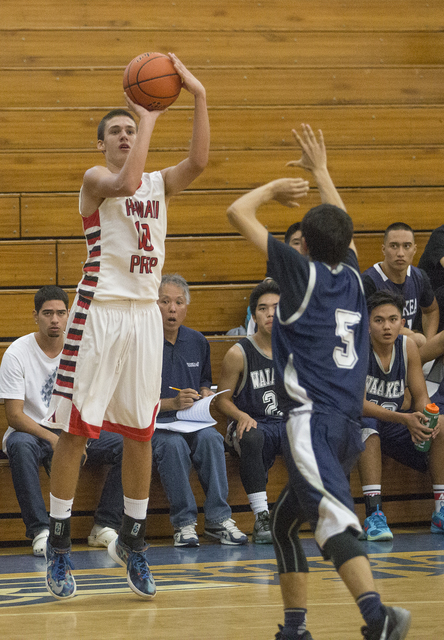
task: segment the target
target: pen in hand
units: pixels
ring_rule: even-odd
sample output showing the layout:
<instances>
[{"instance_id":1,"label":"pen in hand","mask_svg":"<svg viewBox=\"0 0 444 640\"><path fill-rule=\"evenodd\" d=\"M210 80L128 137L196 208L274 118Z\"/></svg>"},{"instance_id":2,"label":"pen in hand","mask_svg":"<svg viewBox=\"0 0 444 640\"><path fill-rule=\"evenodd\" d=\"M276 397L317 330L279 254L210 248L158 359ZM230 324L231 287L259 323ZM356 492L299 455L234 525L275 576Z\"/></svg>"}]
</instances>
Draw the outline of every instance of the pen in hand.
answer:
<instances>
[{"instance_id":1,"label":"pen in hand","mask_svg":"<svg viewBox=\"0 0 444 640\"><path fill-rule=\"evenodd\" d=\"M169 389L177 391L182 391L182 389L171 386L169 386ZM199 393L198 396L200 398L202 397Z\"/></svg>"}]
</instances>

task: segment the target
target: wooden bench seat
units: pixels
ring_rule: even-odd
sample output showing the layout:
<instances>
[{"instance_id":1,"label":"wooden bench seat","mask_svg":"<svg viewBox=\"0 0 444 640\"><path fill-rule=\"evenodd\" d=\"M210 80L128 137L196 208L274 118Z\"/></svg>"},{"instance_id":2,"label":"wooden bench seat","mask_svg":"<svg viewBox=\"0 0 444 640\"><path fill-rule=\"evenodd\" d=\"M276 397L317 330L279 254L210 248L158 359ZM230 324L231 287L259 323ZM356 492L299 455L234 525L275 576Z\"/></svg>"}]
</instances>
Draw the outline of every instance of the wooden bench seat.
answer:
<instances>
[{"instance_id":1,"label":"wooden bench seat","mask_svg":"<svg viewBox=\"0 0 444 640\"><path fill-rule=\"evenodd\" d=\"M328 68L299 68L298 64L268 69L266 61L261 60L258 66L247 68L242 67L198 68L190 65L190 70L195 72L206 88L213 106L260 105L316 105L367 104L392 105L439 104L442 100L443 66L404 67ZM20 108L27 107L30 103L35 107L94 107L123 106L122 91L122 79L124 66L117 68L83 67L69 68L58 67L56 63L50 69L38 68L30 71L28 67L12 67L0 69L0 84L8 87L8 92L0 93L0 109L10 107L10 94L14 95L14 105ZM182 92L176 106L183 106L193 104L190 93ZM27 80L32 73L32 84Z\"/></svg>"},{"instance_id":2,"label":"wooden bench seat","mask_svg":"<svg viewBox=\"0 0 444 640\"><path fill-rule=\"evenodd\" d=\"M442 223L442 203L444 199L444 187L404 188L349 188L341 189L341 195L353 220L356 231L380 231L393 222L401 220L415 228L431 231ZM25 194L14 196L0 195L0 238L18 239L83 237L81 218L78 212L78 193ZM243 193L237 190L207 190L203 191L189 190L171 200L168 213L168 236L195 234L204 235L228 234L236 232L227 220L226 211L230 204ZM293 220L300 220L308 209L319 204L320 198L317 189L313 188L302 202L300 209L290 210L279 205L264 207L260 214L260 219L272 233L284 233Z\"/></svg>"},{"instance_id":3,"label":"wooden bench seat","mask_svg":"<svg viewBox=\"0 0 444 640\"><path fill-rule=\"evenodd\" d=\"M224 334L229 330L244 324L251 291L255 284L249 284L240 285L210 285L206 286L190 285L192 301L187 312L187 325L206 334ZM0 290L0 346L2 340L7 341L34 331L36 327L32 317L32 311L34 307L34 300L35 290ZM73 288L67 288L71 304L74 297L74 292ZM217 339L225 337L219 335Z\"/></svg>"},{"instance_id":4,"label":"wooden bench seat","mask_svg":"<svg viewBox=\"0 0 444 640\"><path fill-rule=\"evenodd\" d=\"M323 129L328 150L337 147L359 147L444 145L444 131L441 125L442 105L418 105L414 107L377 105L332 105L250 106L217 107L209 103L209 116L211 128L211 149L257 149L263 151L269 148L280 148L293 147L296 158L298 153L290 129L300 126L300 122L309 122L315 130ZM83 150L96 148L97 126L106 109L90 108L65 109L58 107L42 109L16 109L6 108L0 111L0 119L5 131L2 149L7 150L54 149ZM150 149L167 149L177 145L179 140L189 137L189 119L192 115L193 107L173 106L169 110L165 121L161 120L155 127L151 140ZM172 139L171 131L175 132Z\"/></svg>"},{"instance_id":5,"label":"wooden bench seat","mask_svg":"<svg viewBox=\"0 0 444 640\"><path fill-rule=\"evenodd\" d=\"M386 148L332 149L329 153L329 165L331 174L336 185L341 190L347 187L416 187L442 187L442 167L443 149L439 147L408 147L400 148L388 147ZM85 170L101 161L96 151L71 152L52 151L0 152L0 171L3 177L2 185L12 192L43 192L66 191L79 192ZM202 175L193 182L193 190L226 189L250 189L279 177L303 176L305 172L285 166L286 162L295 159L295 149L269 149L265 152L257 150L214 151L210 153L209 163ZM151 171L174 165L183 160L188 151L155 151L149 154L147 169ZM310 184L315 187L311 179Z\"/></svg>"},{"instance_id":6,"label":"wooden bench seat","mask_svg":"<svg viewBox=\"0 0 444 640\"><path fill-rule=\"evenodd\" d=\"M1 248L0 257L0 282L2 287L39 287L45 284L57 284L57 265L56 242L47 240L39 241L4 241L0 243ZM1 315L8 311L1 309Z\"/></svg>"},{"instance_id":7,"label":"wooden bench seat","mask_svg":"<svg viewBox=\"0 0 444 640\"><path fill-rule=\"evenodd\" d=\"M387 32L369 31L330 32L320 31L303 32L289 24L287 31L270 31L201 31L198 39L194 31L176 29L154 34L150 43L151 50L164 52L171 51L180 52L181 59L189 66L237 66L239 62L239 51L242 51L242 65L254 65L266 61L267 65L277 67L292 65L317 67L403 65L424 65L443 64L444 36L442 32L400 31ZM132 30L130 39L125 29L96 29L77 29L75 49L65 46L71 34L65 29L53 30L49 39L47 28L31 30L12 31L0 30L0 45L3 67L22 66L25 62L29 68L53 66L74 67L125 67L135 55L134 51L145 52L147 44L147 29Z\"/></svg>"},{"instance_id":8,"label":"wooden bench seat","mask_svg":"<svg viewBox=\"0 0 444 640\"><path fill-rule=\"evenodd\" d=\"M297 4L282 0L276 0L272 3L262 2L240 2L236 0L222 0L216 6L206 0L195 0L188 2L166 3L162 0L151 0L149 20L146 28L148 40L152 32L168 29L195 31L197 35L203 30L232 30L234 24L239 31L256 29L261 30L296 28L301 31L336 31L373 30L432 31L439 30L442 25L442 8L439 0L430 0L426 3L418 3L413 0L394 0L388 5L386 0L373 0L371 4L363 0L337 0L327 3L323 0L299 0ZM124 6L117 0L87 4L73 3L68 0L35 0L31 3L25 0L2 0L2 29L16 30L30 27L52 29L69 28L75 30L85 27L113 28L120 27L129 31L128 40L133 29L140 29L141 17L146 9L146 1L134 0Z\"/></svg>"},{"instance_id":9,"label":"wooden bench seat","mask_svg":"<svg viewBox=\"0 0 444 640\"><path fill-rule=\"evenodd\" d=\"M223 288L233 282L258 282L264 278L266 271L266 261L260 252L242 237L214 236L212 237L170 238L166 242L166 257L163 273L180 273L189 283L218 285ZM62 287L74 287L80 281L87 251L84 240L59 240L55 241L0 241L0 281L3 287L38 287L44 284L57 284ZM381 259L382 232L372 234L356 234L355 239L362 271ZM430 235L430 232L418 232L415 237L418 248L416 258L418 260ZM216 316L215 323L219 323L217 316L226 312L218 306L210 306L211 313L206 309L201 311L199 315ZM11 265L20 265L20 268L12 268ZM213 298L212 302L217 304L217 299ZM209 330L202 328L205 333Z\"/></svg>"},{"instance_id":10,"label":"wooden bench seat","mask_svg":"<svg viewBox=\"0 0 444 640\"><path fill-rule=\"evenodd\" d=\"M388 458L383 458L383 474L384 510L390 525L429 522L434 506L431 490L431 480L428 475L424 475L403 466ZM86 538L92 526L94 510L98 502L107 469L86 469L81 471L73 508L72 533L73 538ZM0 462L0 482L2 489L0 496L0 544L25 540L25 531L12 482L8 461L3 458ZM226 453L227 472L229 483L229 503L233 510L233 515L239 527L250 535L254 521L239 475L239 460ZM158 473L154 469L151 486L148 521L148 537L172 536L172 531L168 514L169 510L168 503ZM282 459L278 457L269 474L267 489L269 503L273 504L287 481L288 476ZM361 488L357 471L355 468L351 475L351 489L355 500L357 513L362 523L365 515ZM198 532L203 533L203 516L202 509L205 497L198 480L196 472L192 470L190 479L199 509ZM40 479L43 494L49 509L49 479L41 467ZM0 426L4 419L4 408L0 405ZM218 429L224 432L224 424L218 423Z\"/></svg>"}]
</instances>

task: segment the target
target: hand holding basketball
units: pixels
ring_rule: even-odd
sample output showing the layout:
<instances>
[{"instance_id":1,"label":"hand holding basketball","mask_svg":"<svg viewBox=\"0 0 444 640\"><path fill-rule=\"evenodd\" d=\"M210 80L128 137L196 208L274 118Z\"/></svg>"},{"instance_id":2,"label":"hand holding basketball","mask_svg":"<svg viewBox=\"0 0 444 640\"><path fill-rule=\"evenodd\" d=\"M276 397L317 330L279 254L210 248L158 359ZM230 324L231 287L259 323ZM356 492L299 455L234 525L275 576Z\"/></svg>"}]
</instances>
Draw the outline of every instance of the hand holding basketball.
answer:
<instances>
[{"instance_id":1,"label":"hand holding basketball","mask_svg":"<svg viewBox=\"0 0 444 640\"><path fill-rule=\"evenodd\" d=\"M197 95L200 93L205 93L205 90L202 84L186 67L177 57L174 53L168 53L169 57L173 64L176 71L180 77L182 82L182 86L193 95Z\"/></svg>"},{"instance_id":2,"label":"hand holding basketball","mask_svg":"<svg viewBox=\"0 0 444 640\"><path fill-rule=\"evenodd\" d=\"M133 101L125 91L124 93L124 98L127 104L128 108L140 118L149 116L153 119L156 120L158 116L165 112L167 108L160 110L149 110L143 106Z\"/></svg>"},{"instance_id":3,"label":"hand holding basketball","mask_svg":"<svg viewBox=\"0 0 444 640\"><path fill-rule=\"evenodd\" d=\"M144 53L133 59L126 67L123 79L123 89L132 101L150 111L163 110L174 102L179 95L182 85L182 80L176 70L170 57L160 53Z\"/></svg>"}]
</instances>

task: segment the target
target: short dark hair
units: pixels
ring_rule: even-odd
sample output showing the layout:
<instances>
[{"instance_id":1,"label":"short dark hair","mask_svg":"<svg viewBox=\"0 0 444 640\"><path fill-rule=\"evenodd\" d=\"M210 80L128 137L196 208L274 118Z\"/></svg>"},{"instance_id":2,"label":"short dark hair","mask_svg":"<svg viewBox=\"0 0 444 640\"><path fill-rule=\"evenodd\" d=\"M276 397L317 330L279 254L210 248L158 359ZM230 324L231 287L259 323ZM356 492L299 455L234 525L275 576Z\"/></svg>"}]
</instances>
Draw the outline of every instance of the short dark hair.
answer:
<instances>
[{"instance_id":1,"label":"short dark hair","mask_svg":"<svg viewBox=\"0 0 444 640\"><path fill-rule=\"evenodd\" d=\"M284 242L289 245L290 241L290 240L294 233L295 233L301 229L301 222L296 222L291 225L288 228L285 234Z\"/></svg>"},{"instance_id":2,"label":"short dark hair","mask_svg":"<svg viewBox=\"0 0 444 640\"><path fill-rule=\"evenodd\" d=\"M334 265L346 259L347 251L353 236L353 224L349 215L342 209L330 204L322 204L309 210L305 215L301 223L301 227L302 237L305 239L310 257L314 260L327 263L329 265Z\"/></svg>"},{"instance_id":3,"label":"short dark hair","mask_svg":"<svg viewBox=\"0 0 444 640\"><path fill-rule=\"evenodd\" d=\"M60 300L64 302L67 310L69 305L69 301L68 294L64 290L59 287L55 285L45 285L39 289L36 293L34 297L34 302L35 310L38 314L44 303L51 300Z\"/></svg>"},{"instance_id":4,"label":"short dark hair","mask_svg":"<svg viewBox=\"0 0 444 640\"><path fill-rule=\"evenodd\" d=\"M253 290L250 296L249 307L250 305L250 311L252 315L255 315L258 302L259 298L263 295L268 294L275 294L280 295L280 290L278 285L272 278L267 278L256 286Z\"/></svg>"},{"instance_id":5,"label":"short dark hair","mask_svg":"<svg viewBox=\"0 0 444 640\"><path fill-rule=\"evenodd\" d=\"M386 229L384 235L384 243L386 242L387 238L388 235L390 231L401 230L403 230L411 232L414 240L414 232L411 226L403 222L397 222L390 224Z\"/></svg>"},{"instance_id":6,"label":"short dark hair","mask_svg":"<svg viewBox=\"0 0 444 640\"><path fill-rule=\"evenodd\" d=\"M405 304L404 297L399 293L386 289L383 289L376 291L368 297L367 302L367 307L369 316L375 308L384 305L390 304L394 306L399 310L402 318Z\"/></svg>"},{"instance_id":7,"label":"short dark hair","mask_svg":"<svg viewBox=\"0 0 444 640\"><path fill-rule=\"evenodd\" d=\"M136 125L137 129L137 124L132 114L128 110L118 108L112 110L103 117L98 126L97 133L97 139L103 142L104 137L106 122L114 117L119 116L126 116L132 119Z\"/></svg>"}]
</instances>

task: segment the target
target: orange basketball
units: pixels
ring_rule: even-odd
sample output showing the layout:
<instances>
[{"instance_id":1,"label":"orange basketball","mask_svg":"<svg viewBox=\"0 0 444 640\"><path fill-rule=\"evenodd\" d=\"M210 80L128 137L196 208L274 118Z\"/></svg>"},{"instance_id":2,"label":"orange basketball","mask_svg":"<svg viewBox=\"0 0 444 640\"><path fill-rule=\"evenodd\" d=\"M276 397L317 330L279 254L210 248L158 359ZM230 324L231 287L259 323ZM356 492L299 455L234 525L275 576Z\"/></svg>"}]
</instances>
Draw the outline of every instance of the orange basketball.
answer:
<instances>
[{"instance_id":1,"label":"orange basketball","mask_svg":"<svg viewBox=\"0 0 444 640\"><path fill-rule=\"evenodd\" d=\"M173 64L168 56L155 52L141 54L133 59L125 69L123 80L123 87L128 96L136 103L151 111L164 109L173 103L179 95L181 88L181 79L175 70Z\"/></svg>"}]
</instances>

